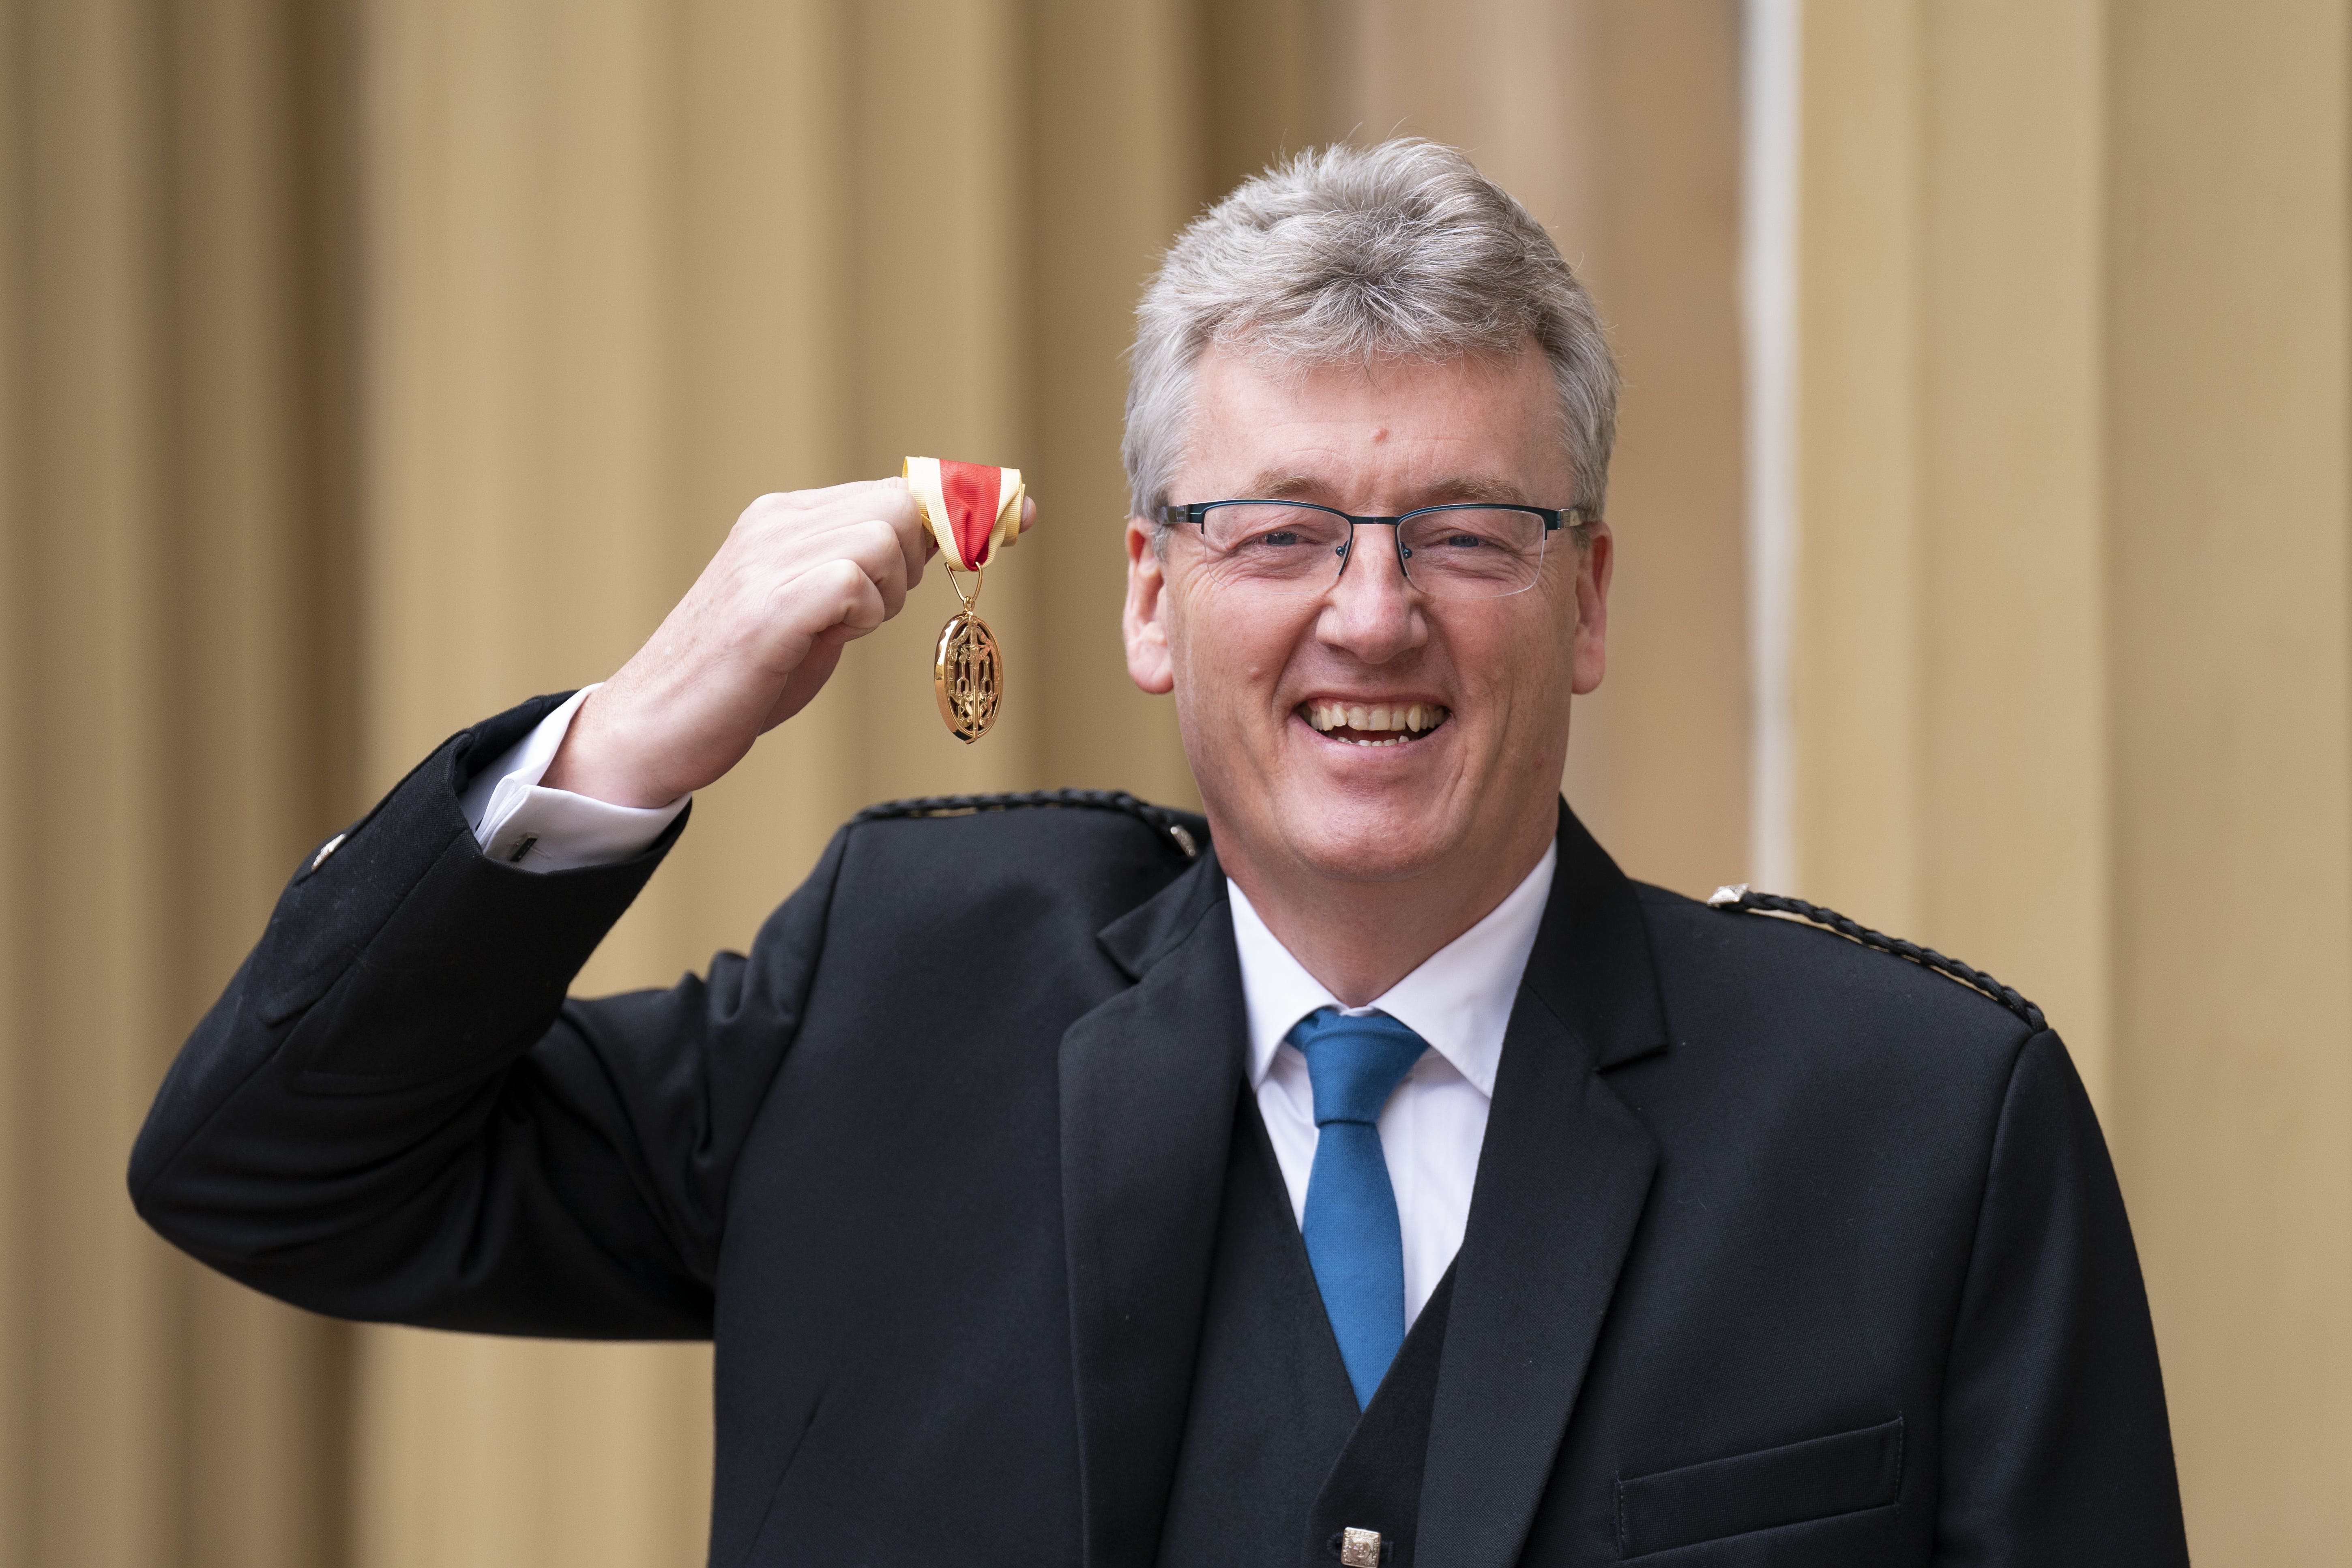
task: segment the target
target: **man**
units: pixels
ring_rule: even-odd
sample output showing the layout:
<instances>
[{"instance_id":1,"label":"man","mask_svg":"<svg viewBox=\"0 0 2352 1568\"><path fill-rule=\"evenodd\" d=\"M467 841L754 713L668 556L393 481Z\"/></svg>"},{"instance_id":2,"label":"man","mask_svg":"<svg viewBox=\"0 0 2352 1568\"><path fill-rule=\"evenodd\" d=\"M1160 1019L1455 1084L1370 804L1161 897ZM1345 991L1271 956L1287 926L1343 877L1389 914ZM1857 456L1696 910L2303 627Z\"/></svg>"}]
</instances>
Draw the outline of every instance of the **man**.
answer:
<instances>
[{"instance_id":1,"label":"man","mask_svg":"<svg viewBox=\"0 0 2352 1568\"><path fill-rule=\"evenodd\" d=\"M1129 414L1128 663L1139 685L1173 695L1206 820L1100 797L1003 798L950 816L886 808L847 827L751 949L668 992L567 1002L568 982L684 826L684 802L810 700L850 641L896 612L926 558L914 506L895 481L761 499L646 647L601 688L530 703L458 735L309 864L166 1082L132 1162L142 1212L189 1252L313 1310L462 1330L717 1340L714 1563L1535 1564L2185 1563L2157 1354L2122 1205L2094 1119L2060 1044L2029 1005L1826 932L1630 884L1557 798L1573 701L1602 679L1612 542L1601 512L1615 379L1591 304L1538 226L1452 151L1398 142L1307 155L1244 186L1181 237L1142 305Z\"/></svg>"}]
</instances>

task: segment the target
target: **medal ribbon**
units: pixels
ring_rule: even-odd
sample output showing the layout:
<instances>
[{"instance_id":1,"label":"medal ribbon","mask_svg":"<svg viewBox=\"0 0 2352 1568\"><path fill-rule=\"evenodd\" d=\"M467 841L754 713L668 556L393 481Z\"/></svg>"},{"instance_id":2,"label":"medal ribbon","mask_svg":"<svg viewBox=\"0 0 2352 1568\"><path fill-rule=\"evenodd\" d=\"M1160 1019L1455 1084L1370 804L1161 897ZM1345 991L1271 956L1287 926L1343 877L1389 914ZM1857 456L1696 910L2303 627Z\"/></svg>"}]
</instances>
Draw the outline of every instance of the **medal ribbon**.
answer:
<instances>
[{"instance_id":1,"label":"medal ribbon","mask_svg":"<svg viewBox=\"0 0 2352 1568\"><path fill-rule=\"evenodd\" d=\"M1019 469L911 456L905 459L904 476L949 566L961 571L978 572L990 563L998 545L1011 542L1019 531L1024 489Z\"/></svg>"}]
</instances>

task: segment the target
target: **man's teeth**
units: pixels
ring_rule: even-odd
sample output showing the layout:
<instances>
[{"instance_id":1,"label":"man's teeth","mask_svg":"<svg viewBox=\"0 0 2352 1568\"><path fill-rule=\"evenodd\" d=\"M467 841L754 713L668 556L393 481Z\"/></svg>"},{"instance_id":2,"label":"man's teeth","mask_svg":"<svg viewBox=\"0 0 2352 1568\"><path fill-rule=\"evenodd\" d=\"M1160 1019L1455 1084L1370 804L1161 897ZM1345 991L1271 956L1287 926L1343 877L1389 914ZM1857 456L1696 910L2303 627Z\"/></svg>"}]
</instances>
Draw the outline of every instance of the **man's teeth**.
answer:
<instances>
[{"instance_id":1,"label":"man's teeth","mask_svg":"<svg viewBox=\"0 0 2352 1568\"><path fill-rule=\"evenodd\" d=\"M1395 731L1395 739L1375 741L1344 737L1360 745L1400 744L1409 736L1416 736L1436 727L1449 716L1449 710L1437 704L1353 704L1315 702L1307 705L1307 716L1313 728L1324 733L1341 729L1362 732Z\"/></svg>"}]
</instances>

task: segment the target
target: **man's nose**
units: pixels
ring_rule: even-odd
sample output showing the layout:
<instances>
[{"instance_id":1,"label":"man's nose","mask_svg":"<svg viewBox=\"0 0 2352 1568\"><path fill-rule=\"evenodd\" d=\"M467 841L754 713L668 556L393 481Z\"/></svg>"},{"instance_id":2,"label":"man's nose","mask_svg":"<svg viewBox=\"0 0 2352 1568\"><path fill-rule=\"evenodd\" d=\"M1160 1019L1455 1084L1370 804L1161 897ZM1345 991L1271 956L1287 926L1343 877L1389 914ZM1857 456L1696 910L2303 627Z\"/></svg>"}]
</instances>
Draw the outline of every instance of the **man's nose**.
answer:
<instances>
[{"instance_id":1,"label":"man's nose","mask_svg":"<svg viewBox=\"0 0 2352 1568\"><path fill-rule=\"evenodd\" d=\"M1426 630L1419 595L1404 574L1392 526L1358 523L1318 629L1322 640L1370 664L1381 664L1422 641Z\"/></svg>"}]
</instances>

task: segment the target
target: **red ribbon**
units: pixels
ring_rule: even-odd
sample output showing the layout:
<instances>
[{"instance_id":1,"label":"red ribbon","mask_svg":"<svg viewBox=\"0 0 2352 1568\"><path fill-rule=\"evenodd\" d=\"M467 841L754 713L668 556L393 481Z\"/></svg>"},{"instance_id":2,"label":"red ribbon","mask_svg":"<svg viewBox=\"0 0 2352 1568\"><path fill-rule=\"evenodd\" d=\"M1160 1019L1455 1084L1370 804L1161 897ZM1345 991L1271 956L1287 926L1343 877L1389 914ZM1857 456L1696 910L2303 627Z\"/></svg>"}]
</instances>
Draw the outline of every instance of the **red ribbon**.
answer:
<instances>
[{"instance_id":1,"label":"red ribbon","mask_svg":"<svg viewBox=\"0 0 2352 1568\"><path fill-rule=\"evenodd\" d=\"M939 463L943 498L958 546L958 552L972 568L983 567L989 563L1001 500L1002 469L998 467L944 459Z\"/></svg>"}]
</instances>

